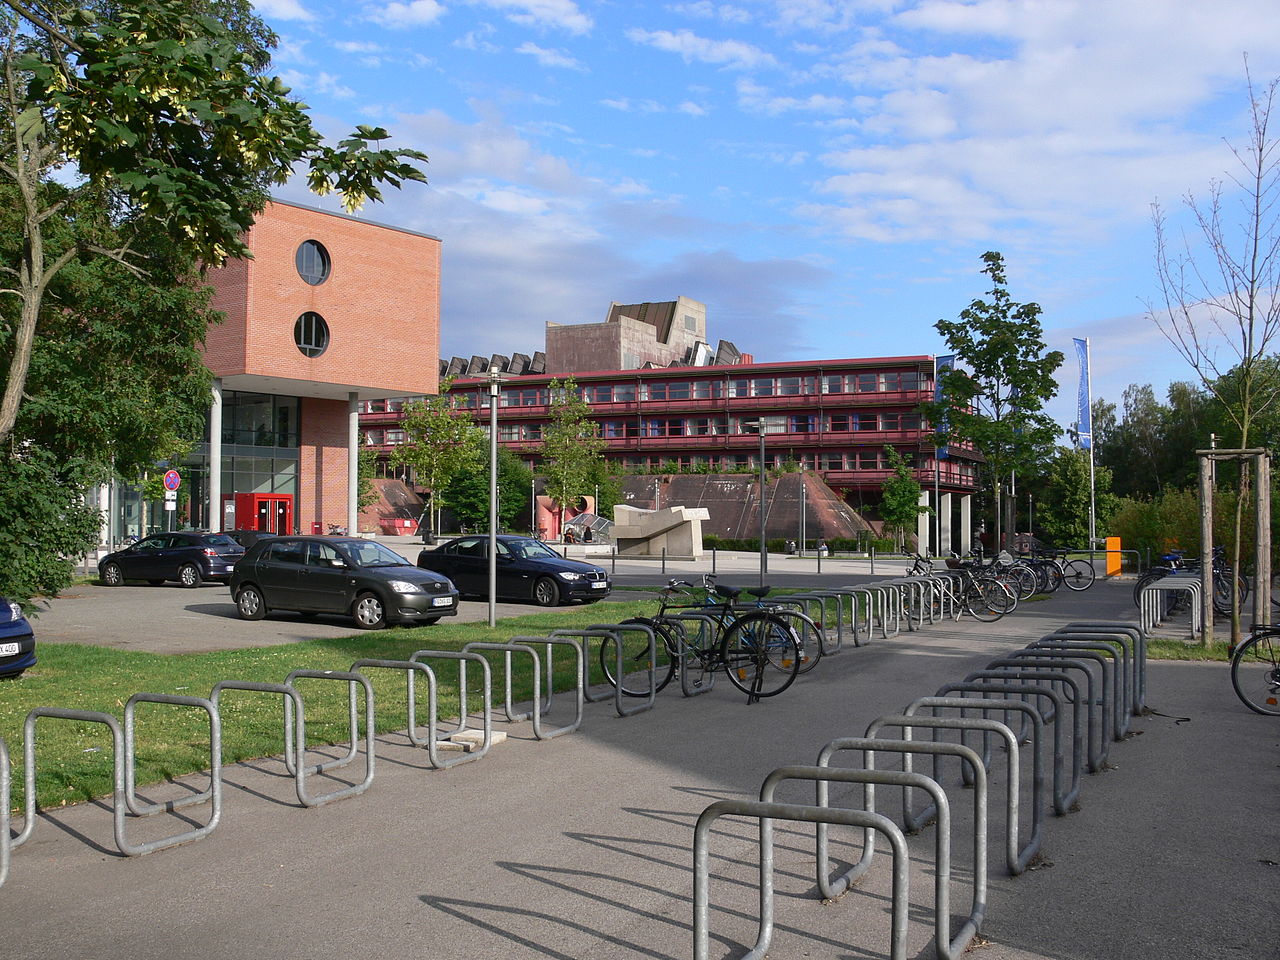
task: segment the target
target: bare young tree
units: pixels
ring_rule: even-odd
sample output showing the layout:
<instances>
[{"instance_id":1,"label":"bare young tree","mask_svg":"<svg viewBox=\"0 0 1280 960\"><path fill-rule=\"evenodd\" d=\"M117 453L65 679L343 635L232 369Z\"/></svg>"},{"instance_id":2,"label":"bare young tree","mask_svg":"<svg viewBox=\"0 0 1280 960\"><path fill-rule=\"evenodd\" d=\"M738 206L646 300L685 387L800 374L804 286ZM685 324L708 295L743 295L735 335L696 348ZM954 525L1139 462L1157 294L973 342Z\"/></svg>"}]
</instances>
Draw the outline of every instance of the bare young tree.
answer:
<instances>
[{"instance_id":1,"label":"bare young tree","mask_svg":"<svg viewBox=\"0 0 1280 960\"><path fill-rule=\"evenodd\" d=\"M1171 239L1165 214L1159 204L1153 204L1157 275L1162 297L1148 307L1148 316L1190 365L1205 388L1220 402L1241 449L1249 446L1257 419L1279 401L1280 391L1265 374L1265 362L1280 331L1280 298L1276 297L1280 273L1280 209L1280 144L1269 128L1280 77L1258 90L1254 84L1246 60L1251 126L1243 144L1227 144L1236 162L1223 180L1213 180L1204 199L1188 194L1184 199L1197 230L1177 243ZM1249 464L1241 463L1241 484L1234 515L1233 570L1240 571L1243 508L1249 486ZM1232 599L1232 645L1240 639L1240 598L1237 592Z\"/></svg>"}]
</instances>

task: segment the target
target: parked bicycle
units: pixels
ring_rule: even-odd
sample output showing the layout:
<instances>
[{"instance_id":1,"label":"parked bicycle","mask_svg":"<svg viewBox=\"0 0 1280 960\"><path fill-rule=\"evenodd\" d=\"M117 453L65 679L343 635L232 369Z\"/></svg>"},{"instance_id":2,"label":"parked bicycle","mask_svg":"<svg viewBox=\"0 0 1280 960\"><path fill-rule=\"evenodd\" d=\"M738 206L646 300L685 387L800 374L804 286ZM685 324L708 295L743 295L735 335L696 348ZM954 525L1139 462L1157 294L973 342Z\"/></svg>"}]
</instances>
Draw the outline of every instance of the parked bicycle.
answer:
<instances>
[{"instance_id":1,"label":"parked bicycle","mask_svg":"<svg viewBox=\"0 0 1280 960\"><path fill-rule=\"evenodd\" d=\"M1212 566L1213 604L1215 612L1221 616L1230 616L1233 584L1242 607L1249 594L1249 585L1244 577L1232 574L1231 567L1225 558L1225 547L1218 546L1213 549ZM1197 575L1202 571L1202 560L1198 558L1184 558L1180 552L1175 551L1160 556L1161 563L1153 566L1135 582L1133 596L1135 605L1141 606L1142 590L1148 585L1176 572ZM1174 608L1186 602L1184 596L1171 594L1169 605Z\"/></svg>"},{"instance_id":2,"label":"parked bicycle","mask_svg":"<svg viewBox=\"0 0 1280 960\"><path fill-rule=\"evenodd\" d=\"M779 694L789 687L800 673L804 657L798 637L785 616L774 609L739 605L738 598L745 592L761 601L767 589L739 590L704 578L704 592L698 595L690 582L673 579L662 592L659 612L654 617L636 617L624 623L645 625L654 631L656 651L655 678L657 691L671 683L682 660L687 670L701 674L691 684L700 687L712 672L722 668L732 684L748 695L749 702ZM629 696L648 696L648 644L641 648L634 639L624 639L624 677L617 677L617 652L611 639L601 644L600 663L607 681Z\"/></svg>"},{"instance_id":3,"label":"parked bicycle","mask_svg":"<svg viewBox=\"0 0 1280 960\"><path fill-rule=\"evenodd\" d=\"M1231 664L1231 679L1235 692L1247 707L1260 714L1280 716L1280 626L1259 626L1254 629L1249 637L1236 648Z\"/></svg>"},{"instance_id":4,"label":"parked bicycle","mask_svg":"<svg viewBox=\"0 0 1280 960\"><path fill-rule=\"evenodd\" d=\"M1018 601L1018 597L1013 588L997 576L976 555L964 560L954 553L947 561L947 567L954 582L947 585L948 591L964 612L982 622L995 622L1014 609ZM932 574L932 562L922 556L917 555L912 566L906 573L910 576L926 576Z\"/></svg>"}]
</instances>

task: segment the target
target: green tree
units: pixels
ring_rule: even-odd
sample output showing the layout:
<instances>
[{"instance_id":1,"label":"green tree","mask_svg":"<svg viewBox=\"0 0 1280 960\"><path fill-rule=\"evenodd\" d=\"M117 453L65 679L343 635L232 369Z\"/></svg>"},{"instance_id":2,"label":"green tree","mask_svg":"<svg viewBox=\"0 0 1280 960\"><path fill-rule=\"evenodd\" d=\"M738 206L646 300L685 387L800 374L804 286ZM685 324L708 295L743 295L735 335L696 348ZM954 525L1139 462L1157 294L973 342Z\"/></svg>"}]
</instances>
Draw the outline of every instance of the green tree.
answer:
<instances>
[{"instance_id":1,"label":"green tree","mask_svg":"<svg viewBox=\"0 0 1280 960\"><path fill-rule=\"evenodd\" d=\"M1153 209L1159 301L1147 307L1150 318L1195 372L1202 386L1218 400L1241 449L1256 445L1258 418L1280 405L1280 382L1266 377L1265 365L1280 333L1280 222L1275 205L1280 201L1280 140L1271 134L1270 121L1280 77L1259 90L1254 86L1246 65L1250 105L1250 126L1243 144L1230 146L1236 164L1224 181L1212 181L1206 198L1186 197L1186 206L1197 228L1194 247L1188 235L1178 244L1169 240L1163 209L1155 203ZM1231 538L1232 568L1240 571L1244 508L1248 495L1236 498ZM1239 642L1241 630L1238 592L1232 591L1232 647ZM1251 485L1249 464L1240 462L1239 491L1246 494Z\"/></svg>"},{"instance_id":2,"label":"green tree","mask_svg":"<svg viewBox=\"0 0 1280 960\"><path fill-rule=\"evenodd\" d=\"M357 509L362 510L375 505L381 500L381 494L375 483L377 461L378 457L376 451L370 448L360 449L358 456L358 484Z\"/></svg>"},{"instance_id":3,"label":"green tree","mask_svg":"<svg viewBox=\"0 0 1280 960\"><path fill-rule=\"evenodd\" d=\"M439 395L409 402L403 409L403 427L406 439L392 454L393 462L413 468L416 482L429 491L427 534L430 538L432 522L437 510L445 503L450 482L458 475L469 473L488 473L482 469L487 460L485 431L474 425L466 410L457 406L456 398L447 394L453 379L449 378L441 383Z\"/></svg>"},{"instance_id":4,"label":"green tree","mask_svg":"<svg viewBox=\"0 0 1280 960\"><path fill-rule=\"evenodd\" d=\"M533 473L516 452L499 446L497 457L498 516L500 531L514 530L517 519L529 508L530 494ZM459 522L475 529L487 529L489 514L489 470L485 467L457 473L447 483L446 495L449 505Z\"/></svg>"},{"instance_id":5,"label":"green tree","mask_svg":"<svg viewBox=\"0 0 1280 960\"><path fill-rule=\"evenodd\" d=\"M1047 458L1060 431L1042 407L1058 392L1054 373L1064 360L1062 352L1046 350L1038 303L1015 303L1008 293L1003 257L997 252L987 252L983 256L984 272L993 283L988 300L976 299L953 321L939 320L935 326L950 349L969 370L950 370L941 377L940 401L921 406L928 418L938 428L943 444L971 443L982 456L994 494L996 543L1002 544L1004 487L1012 474L1033 474Z\"/></svg>"},{"instance_id":6,"label":"green tree","mask_svg":"<svg viewBox=\"0 0 1280 960\"><path fill-rule=\"evenodd\" d=\"M919 503L922 488L909 464L893 446L886 446L885 451L891 474L882 486L882 497L880 512L886 532L895 537L898 548L902 549L905 539L914 529L921 513L932 513L932 509Z\"/></svg>"},{"instance_id":7,"label":"green tree","mask_svg":"<svg viewBox=\"0 0 1280 960\"><path fill-rule=\"evenodd\" d=\"M563 516L565 509L578 501L582 496L591 493L603 459L602 452L607 444L598 434L598 425L589 417L590 407L583 399L574 379L570 377L563 380L553 379L549 386L551 397L550 421L543 430L541 471L547 481L547 494Z\"/></svg>"},{"instance_id":8,"label":"green tree","mask_svg":"<svg viewBox=\"0 0 1280 960\"><path fill-rule=\"evenodd\" d=\"M386 132L365 127L336 147L326 146L286 87L264 73L275 38L244 0L146 0L35 5L0 1L0 274L0 481L5 489L5 534L0 537L0 590L17 599L56 591L70 580L73 560L96 542L100 519L85 503L91 486L115 474L132 483L158 463L181 455L203 426L210 380L199 355L205 329L216 317L198 284L199 267L248 253L239 237L268 200L268 190L301 166L316 191L339 190L349 207L379 196L379 184L422 178L419 153L368 150Z\"/></svg>"},{"instance_id":9,"label":"green tree","mask_svg":"<svg viewBox=\"0 0 1280 960\"><path fill-rule=\"evenodd\" d=\"M1079 449L1059 448L1047 467L1039 489L1037 522L1045 539L1052 544L1065 547L1078 546L1087 543L1089 535L1090 489L1089 451ZM1119 501L1111 492L1111 471L1095 462L1094 473L1094 501L1096 509L1096 530L1106 531Z\"/></svg>"}]
</instances>

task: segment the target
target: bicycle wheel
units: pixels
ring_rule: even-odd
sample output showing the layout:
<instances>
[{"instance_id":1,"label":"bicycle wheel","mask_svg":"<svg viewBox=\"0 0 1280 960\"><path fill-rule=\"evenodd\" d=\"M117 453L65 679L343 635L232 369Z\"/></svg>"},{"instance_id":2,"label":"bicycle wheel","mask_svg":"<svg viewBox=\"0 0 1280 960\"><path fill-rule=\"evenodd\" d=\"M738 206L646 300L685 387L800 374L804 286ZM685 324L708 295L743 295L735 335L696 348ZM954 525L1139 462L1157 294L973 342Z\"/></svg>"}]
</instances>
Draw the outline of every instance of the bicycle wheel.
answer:
<instances>
[{"instance_id":1,"label":"bicycle wheel","mask_svg":"<svg viewBox=\"0 0 1280 960\"><path fill-rule=\"evenodd\" d=\"M746 614L732 622L725 630L719 653L731 682L743 692L756 697L768 697L778 695L793 683L800 670L801 652L795 635L785 620L770 612L761 611Z\"/></svg>"},{"instance_id":2,"label":"bicycle wheel","mask_svg":"<svg viewBox=\"0 0 1280 960\"><path fill-rule=\"evenodd\" d=\"M1030 568L1018 565L1010 568L1007 572L1008 581L1020 601L1028 599L1038 591L1039 581L1036 573Z\"/></svg>"},{"instance_id":3,"label":"bicycle wheel","mask_svg":"<svg viewBox=\"0 0 1280 960\"><path fill-rule=\"evenodd\" d=\"M770 612L786 621L795 635L800 649L800 660L799 673L806 673L814 667L823 655L823 648L821 627L807 615L797 610L782 608L773 608Z\"/></svg>"},{"instance_id":4,"label":"bicycle wheel","mask_svg":"<svg viewBox=\"0 0 1280 960\"><path fill-rule=\"evenodd\" d=\"M1063 571L1057 562L1049 562L1045 568L1045 592L1050 594L1056 592L1063 583L1065 578Z\"/></svg>"},{"instance_id":5,"label":"bicycle wheel","mask_svg":"<svg viewBox=\"0 0 1280 960\"><path fill-rule=\"evenodd\" d=\"M1006 611L1006 601L1011 595L1005 587L995 581L986 580L982 581L972 581L966 586L963 597L964 609L977 620L984 622L995 622L1002 618Z\"/></svg>"},{"instance_id":6,"label":"bicycle wheel","mask_svg":"<svg viewBox=\"0 0 1280 960\"><path fill-rule=\"evenodd\" d=\"M624 675L621 690L624 695L636 697L649 696L647 675L648 657L647 641L639 631L628 631L622 635ZM656 690L661 691L669 684L675 673L679 641L670 627L653 619L640 617L627 620L622 623L645 625L654 630L656 651L655 674ZM607 636L600 645L600 665L607 681L617 687L617 654L614 639Z\"/></svg>"},{"instance_id":7,"label":"bicycle wheel","mask_svg":"<svg viewBox=\"0 0 1280 960\"><path fill-rule=\"evenodd\" d=\"M1096 576L1096 571L1091 563L1082 559L1073 559L1065 563L1063 571L1065 585L1070 589L1077 592L1086 590L1094 583Z\"/></svg>"},{"instance_id":8,"label":"bicycle wheel","mask_svg":"<svg viewBox=\"0 0 1280 960\"><path fill-rule=\"evenodd\" d=\"M1232 659L1231 670L1232 683L1236 693L1246 706L1257 713L1280 716L1280 636L1269 632L1252 636L1238 647Z\"/></svg>"}]
</instances>

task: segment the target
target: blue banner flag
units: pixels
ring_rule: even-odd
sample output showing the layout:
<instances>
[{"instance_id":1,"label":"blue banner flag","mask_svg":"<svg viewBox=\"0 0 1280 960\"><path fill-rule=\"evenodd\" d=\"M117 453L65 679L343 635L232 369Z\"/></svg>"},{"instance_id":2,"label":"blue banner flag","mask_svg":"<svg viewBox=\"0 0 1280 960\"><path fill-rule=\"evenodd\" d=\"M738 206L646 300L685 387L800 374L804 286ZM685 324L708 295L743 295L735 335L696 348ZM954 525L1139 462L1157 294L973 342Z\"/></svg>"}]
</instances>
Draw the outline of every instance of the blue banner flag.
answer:
<instances>
[{"instance_id":1,"label":"blue banner flag","mask_svg":"<svg viewBox=\"0 0 1280 960\"><path fill-rule=\"evenodd\" d=\"M942 399L942 379L944 374L954 369L957 357L953 355L935 356L935 403L940 403ZM940 460L949 457L946 445L939 445L936 450L936 458ZM943 433L947 428L948 422L944 413L936 432Z\"/></svg>"},{"instance_id":2,"label":"blue banner flag","mask_svg":"<svg viewBox=\"0 0 1280 960\"><path fill-rule=\"evenodd\" d=\"M1077 411L1077 443L1081 449L1090 450L1092 443L1091 416L1091 399L1089 361L1089 339L1073 338L1079 363L1079 375Z\"/></svg>"}]
</instances>

